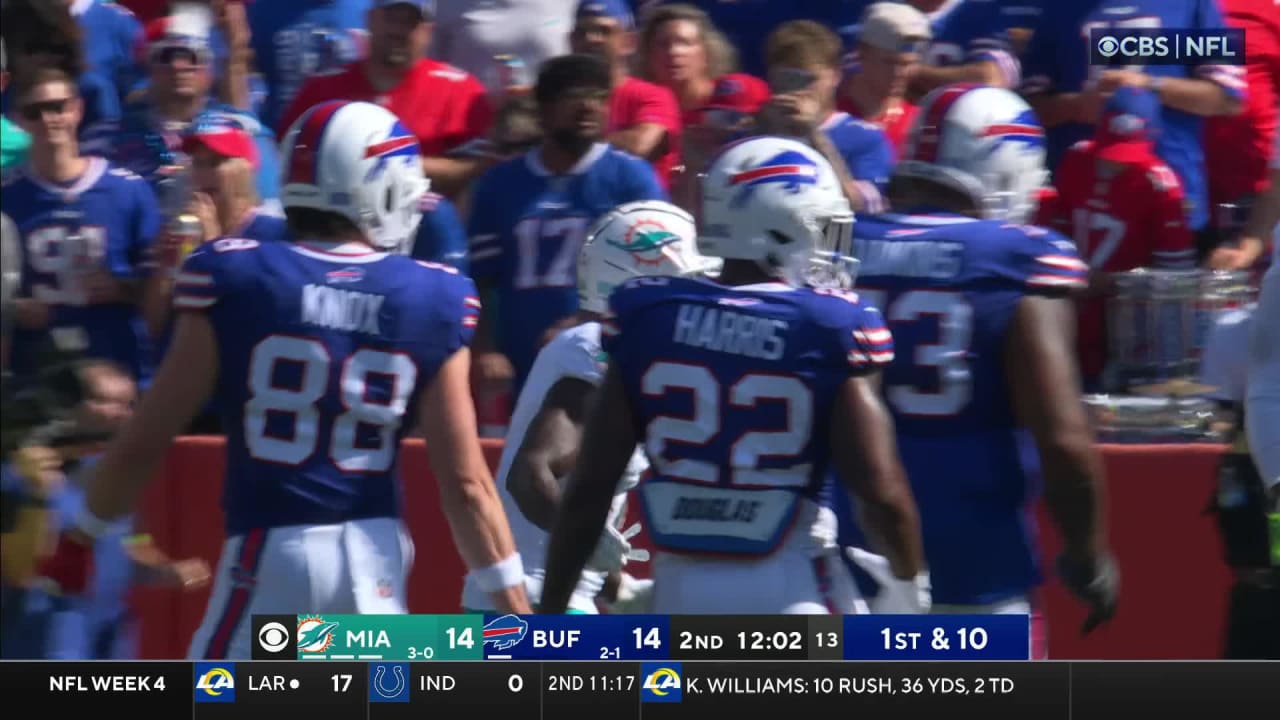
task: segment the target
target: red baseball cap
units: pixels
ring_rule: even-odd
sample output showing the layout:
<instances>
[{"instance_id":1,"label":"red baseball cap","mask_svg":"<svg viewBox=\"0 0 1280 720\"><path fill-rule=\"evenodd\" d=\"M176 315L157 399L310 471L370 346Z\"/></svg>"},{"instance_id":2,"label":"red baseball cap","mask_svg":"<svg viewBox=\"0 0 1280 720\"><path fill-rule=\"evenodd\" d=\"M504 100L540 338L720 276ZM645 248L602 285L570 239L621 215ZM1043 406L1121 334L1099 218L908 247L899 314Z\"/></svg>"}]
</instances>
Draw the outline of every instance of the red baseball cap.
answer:
<instances>
[{"instance_id":1,"label":"red baseball cap","mask_svg":"<svg viewBox=\"0 0 1280 720\"><path fill-rule=\"evenodd\" d=\"M238 158L246 160L257 170L259 163L259 155L254 137L245 127L243 121L229 114L223 113L207 113L196 120L191 129L183 138L183 150L189 154L198 146L203 146L221 156L228 158Z\"/></svg>"},{"instance_id":2,"label":"red baseball cap","mask_svg":"<svg viewBox=\"0 0 1280 720\"><path fill-rule=\"evenodd\" d=\"M1159 124L1160 104L1155 94L1147 90L1131 87L1121 87L1108 99L1094 135L1095 156L1105 160L1122 163L1137 162L1152 156Z\"/></svg>"},{"instance_id":3,"label":"red baseball cap","mask_svg":"<svg viewBox=\"0 0 1280 720\"><path fill-rule=\"evenodd\" d=\"M707 103L698 111L705 122L709 115L726 112L744 115L751 115L759 111L760 107L771 98L771 92L767 83L754 76L737 73L722 76L716 80L712 94Z\"/></svg>"}]
</instances>

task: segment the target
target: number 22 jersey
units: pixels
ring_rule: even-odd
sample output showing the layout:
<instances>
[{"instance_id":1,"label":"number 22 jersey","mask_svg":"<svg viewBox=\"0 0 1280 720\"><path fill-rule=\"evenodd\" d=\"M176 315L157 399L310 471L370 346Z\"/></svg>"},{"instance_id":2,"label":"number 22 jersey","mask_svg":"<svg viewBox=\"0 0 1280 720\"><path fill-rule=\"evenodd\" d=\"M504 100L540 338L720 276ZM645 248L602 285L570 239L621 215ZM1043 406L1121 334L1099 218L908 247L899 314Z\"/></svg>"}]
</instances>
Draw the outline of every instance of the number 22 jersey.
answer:
<instances>
[{"instance_id":1,"label":"number 22 jersey","mask_svg":"<svg viewBox=\"0 0 1280 720\"><path fill-rule=\"evenodd\" d=\"M1024 595L1040 581L1029 502L1037 495L1035 449L1014 416L1004 358L1010 324L1020 299L1030 295L1058 295L1085 287L1088 269L1071 242L1052 231L942 213L936 214L861 216L854 229L856 256L861 260L857 291L883 311L895 341L896 356L883 375L883 390L894 417L900 454L916 497L935 604L983 605Z\"/></svg>"},{"instance_id":2,"label":"number 22 jersey","mask_svg":"<svg viewBox=\"0 0 1280 720\"><path fill-rule=\"evenodd\" d=\"M828 510L830 451L828 430L835 398L847 378L872 372L893 359L893 342L878 312L849 291L789 287L778 283L737 287L722 286L707 280L646 277L629 280L610 298L614 318L603 323L602 345L621 373L634 422L651 465L651 474L640 481L639 492L646 525L657 547L667 552L763 556L782 546L816 553L835 544L834 515Z\"/></svg>"},{"instance_id":3,"label":"number 22 jersey","mask_svg":"<svg viewBox=\"0 0 1280 720\"><path fill-rule=\"evenodd\" d=\"M227 433L227 468L224 502L229 537L259 528L340 523L359 519L399 516L399 487L396 479L399 442L411 424L418 397L450 355L471 342L480 307L473 283L452 268L367 249L362 252L338 252L332 245L285 241L269 243L240 238L227 238L204 244L189 256L175 282L174 307L180 311L206 313L216 333L220 360L215 399Z\"/></svg>"}]
</instances>

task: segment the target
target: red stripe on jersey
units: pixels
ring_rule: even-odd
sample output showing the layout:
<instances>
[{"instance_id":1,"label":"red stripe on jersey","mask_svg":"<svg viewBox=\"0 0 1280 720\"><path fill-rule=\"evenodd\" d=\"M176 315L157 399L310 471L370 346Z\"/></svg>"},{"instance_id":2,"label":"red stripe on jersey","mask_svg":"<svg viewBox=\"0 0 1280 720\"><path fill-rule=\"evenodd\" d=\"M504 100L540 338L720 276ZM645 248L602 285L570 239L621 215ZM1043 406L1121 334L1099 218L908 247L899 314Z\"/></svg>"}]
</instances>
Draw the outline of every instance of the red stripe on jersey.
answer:
<instances>
[{"instance_id":1,"label":"red stripe on jersey","mask_svg":"<svg viewBox=\"0 0 1280 720\"><path fill-rule=\"evenodd\" d=\"M317 176L318 151L328 124L336 112L348 101L334 100L317 105L308 111L293 139L289 153L287 174L285 184L314 184Z\"/></svg>"},{"instance_id":2,"label":"red stripe on jersey","mask_svg":"<svg viewBox=\"0 0 1280 720\"><path fill-rule=\"evenodd\" d=\"M979 86L971 84L963 84L944 88L920 114L915 135L915 141L912 145L909 159L929 163L936 162L941 140L941 128L951 107L965 94Z\"/></svg>"}]
</instances>

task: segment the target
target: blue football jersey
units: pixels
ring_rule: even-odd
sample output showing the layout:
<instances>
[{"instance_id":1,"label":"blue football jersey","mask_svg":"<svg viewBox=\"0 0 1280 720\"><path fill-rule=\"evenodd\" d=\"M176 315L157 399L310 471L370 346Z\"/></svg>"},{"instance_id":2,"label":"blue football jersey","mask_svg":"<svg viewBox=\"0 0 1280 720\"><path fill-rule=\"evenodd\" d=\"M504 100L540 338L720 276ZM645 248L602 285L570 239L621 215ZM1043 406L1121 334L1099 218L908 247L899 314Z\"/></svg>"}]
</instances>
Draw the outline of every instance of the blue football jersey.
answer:
<instances>
[{"instance_id":1,"label":"blue football jersey","mask_svg":"<svg viewBox=\"0 0 1280 720\"><path fill-rule=\"evenodd\" d=\"M602 325L602 345L622 376L634 421L651 464L651 474L642 480L639 491L648 530L658 547L674 552L758 555L773 551L794 531L809 536L819 515L799 519L828 500L830 455L828 430L837 391L848 378L876 370L893 359L893 341L878 312L853 293L770 284L732 288L701 279L642 277L628 281L611 296L612 318Z\"/></svg>"},{"instance_id":2,"label":"blue football jersey","mask_svg":"<svg viewBox=\"0 0 1280 720\"><path fill-rule=\"evenodd\" d=\"M338 70L361 57L365 43L366 13L371 4L370 0L291 0L287 2L256 2L247 6L247 17L252 33L252 43L257 67L264 77L268 93L262 112L264 122L270 127L275 127L281 114L291 103L304 81L313 76Z\"/></svg>"},{"instance_id":3,"label":"blue football jersey","mask_svg":"<svg viewBox=\"0 0 1280 720\"><path fill-rule=\"evenodd\" d=\"M667 196L649 163L604 144L597 144L568 175L553 176L543 167L538 149L490 169L477 183L472 200L472 214L468 229L471 273L478 283L494 285L498 295L497 348L511 360L516 373L516 393L532 365L545 330L578 309L577 258L591 222L618 205L639 200L665 200Z\"/></svg>"},{"instance_id":4,"label":"blue football jersey","mask_svg":"<svg viewBox=\"0 0 1280 720\"><path fill-rule=\"evenodd\" d=\"M866 210L870 212L877 212L886 209L882 194L894 166L894 153L892 145L884 131L876 125L842 112L836 112L822 124L822 129L843 159L864 201Z\"/></svg>"},{"instance_id":5,"label":"blue football jersey","mask_svg":"<svg viewBox=\"0 0 1280 720\"><path fill-rule=\"evenodd\" d=\"M861 259L857 292L883 311L895 343L895 358L883 373L883 390L895 421L900 452L918 502L935 603L985 604L1024 594L1040 580L1030 509L1037 492L1034 457L1023 457L1029 438L1019 427L1012 408L1004 360L1009 325L1020 299L1035 294L1057 294L1086 286L1087 266L1077 257L1073 243L1051 231L947 214L897 215L861 216L854 229L856 255Z\"/></svg>"},{"instance_id":6,"label":"blue football jersey","mask_svg":"<svg viewBox=\"0 0 1280 720\"><path fill-rule=\"evenodd\" d=\"M5 211L18 227L22 238L22 293L51 307L51 332L71 331L87 342L86 355L117 362L143 383L149 377L151 353L144 322L135 303L88 304L82 277L86 271L103 267L120 280L142 280L146 273L150 244L159 232L160 218L153 192L143 179L102 159L90 157L85 175L69 185L56 185L33 175L28 166L17 173L3 189ZM33 352L45 333L17 329L14 334L12 366L20 374L35 369Z\"/></svg>"},{"instance_id":7,"label":"blue football jersey","mask_svg":"<svg viewBox=\"0 0 1280 720\"><path fill-rule=\"evenodd\" d=\"M1081 0L1077 2L1046 3L1024 58L1024 94L1078 92L1096 79L1103 67L1090 65L1089 32L1095 28L1140 29L1214 29L1227 27L1216 0ZM1203 118L1164 105L1161 114L1161 130L1156 139L1156 152L1177 174L1186 192L1188 225L1193 229L1201 229L1209 219L1206 174L1201 139ZM1227 93L1242 98L1247 84L1241 66L1168 64L1133 67L1154 77L1203 78L1219 84ZM1070 123L1047 129L1049 165L1055 168L1067 148L1092 134L1089 125Z\"/></svg>"},{"instance_id":8,"label":"blue football jersey","mask_svg":"<svg viewBox=\"0 0 1280 720\"><path fill-rule=\"evenodd\" d=\"M102 78L108 91L112 94L117 108L139 73L135 52L136 45L142 36L143 28L138 20L130 10L116 3L102 0L72 3L72 11L82 33L82 49L87 70Z\"/></svg>"},{"instance_id":9,"label":"blue football jersey","mask_svg":"<svg viewBox=\"0 0 1280 720\"><path fill-rule=\"evenodd\" d=\"M435 193L427 193L423 202L423 215L409 256L416 259L443 263L453 266L465 274L469 273L468 253L469 249L465 229L460 219L456 206L447 198Z\"/></svg>"},{"instance_id":10,"label":"blue football jersey","mask_svg":"<svg viewBox=\"0 0 1280 720\"><path fill-rule=\"evenodd\" d=\"M1011 28L1032 27L1036 9L1028 6L1026 0L963 0L948 12L939 14L933 22L933 35L924 57L926 64L942 67L985 61L996 62L1009 85L1016 87L1020 79L1018 60L1010 42L1009 32Z\"/></svg>"},{"instance_id":11,"label":"blue football jersey","mask_svg":"<svg viewBox=\"0 0 1280 720\"><path fill-rule=\"evenodd\" d=\"M399 515L397 466L400 441L409 427L418 396L453 352L470 343L480 306L472 282L452 268L381 252L337 253L330 247L289 241L264 243L242 238L225 238L203 245L189 256L175 282L174 308L207 314L216 332L220 358L215 398L227 436L227 467L224 496L228 536L254 529L307 524L330 524L365 518Z\"/></svg>"}]
</instances>

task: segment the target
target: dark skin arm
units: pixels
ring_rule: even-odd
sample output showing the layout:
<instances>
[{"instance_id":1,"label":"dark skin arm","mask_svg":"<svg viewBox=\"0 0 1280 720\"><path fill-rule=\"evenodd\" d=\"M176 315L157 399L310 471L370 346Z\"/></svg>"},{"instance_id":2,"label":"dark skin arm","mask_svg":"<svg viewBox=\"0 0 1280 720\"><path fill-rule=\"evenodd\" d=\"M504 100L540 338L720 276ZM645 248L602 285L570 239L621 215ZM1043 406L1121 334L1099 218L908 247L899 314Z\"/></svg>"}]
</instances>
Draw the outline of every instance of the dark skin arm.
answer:
<instances>
[{"instance_id":1,"label":"dark skin arm","mask_svg":"<svg viewBox=\"0 0 1280 720\"><path fill-rule=\"evenodd\" d=\"M1067 557L1074 563L1091 564L1106 550L1102 491L1103 465L1094 444L1094 437L1082 402L1080 381L1075 359L1074 312L1069 298L1027 297L1021 300L1015 313L1005 350L1005 367L1016 417L1033 435L1041 456L1048 510L1064 536Z\"/></svg>"},{"instance_id":2,"label":"dark skin arm","mask_svg":"<svg viewBox=\"0 0 1280 720\"><path fill-rule=\"evenodd\" d=\"M576 465L561 498L561 511L554 522L548 545L546 573L542 594L540 612L547 614L564 614L583 569L594 549L605 525L618 481L624 473L638 440L620 373L615 365L611 365L598 394L598 398L588 417Z\"/></svg>"},{"instance_id":3,"label":"dark skin arm","mask_svg":"<svg viewBox=\"0 0 1280 720\"><path fill-rule=\"evenodd\" d=\"M856 498L862 521L889 562L895 577L905 580L912 579L925 568L918 513L907 478L900 462L891 417L878 392L877 380L866 377L854 377L845 381L833 406L830 441L835 466L845 486Z\"/></svg>"},{"instance_id":4,"label":"dark skin arm","mask_svg":"<svg viewBox=\"0 0 1280 720\"><path fill-rule=\"evenodd\" d=\"M531 424L507 474L506 485L522 514L541 529L551 530L561 502L561 483L576 462L584 424L595 389L589 382L575 378L563 378L552 387Z\"/></svg>"}]
</instances>

